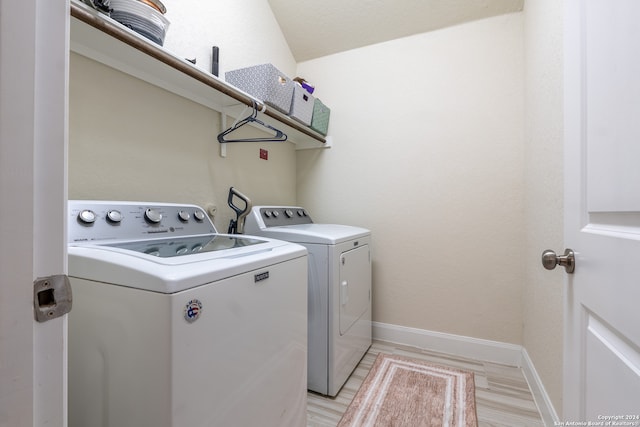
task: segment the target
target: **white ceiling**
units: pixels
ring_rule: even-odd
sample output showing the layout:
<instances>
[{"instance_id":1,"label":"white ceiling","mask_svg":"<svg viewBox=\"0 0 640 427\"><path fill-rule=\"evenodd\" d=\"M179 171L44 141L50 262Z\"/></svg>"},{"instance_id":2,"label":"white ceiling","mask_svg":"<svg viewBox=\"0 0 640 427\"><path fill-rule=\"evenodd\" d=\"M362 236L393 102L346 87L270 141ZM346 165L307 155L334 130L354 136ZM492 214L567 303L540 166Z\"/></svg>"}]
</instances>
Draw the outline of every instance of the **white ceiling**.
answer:
<instances>
[{"instance_id":1,"label":"white ceiling","mask_svg":"<svg viewBox=\"0 0 640 427\"><path fill-rule=\"evenodd\" d=\"M268 0L297 62L303 61L398 38L426 32L462 23L498 15L521 11L525 0Z\"/></svg>"}]
</instances>

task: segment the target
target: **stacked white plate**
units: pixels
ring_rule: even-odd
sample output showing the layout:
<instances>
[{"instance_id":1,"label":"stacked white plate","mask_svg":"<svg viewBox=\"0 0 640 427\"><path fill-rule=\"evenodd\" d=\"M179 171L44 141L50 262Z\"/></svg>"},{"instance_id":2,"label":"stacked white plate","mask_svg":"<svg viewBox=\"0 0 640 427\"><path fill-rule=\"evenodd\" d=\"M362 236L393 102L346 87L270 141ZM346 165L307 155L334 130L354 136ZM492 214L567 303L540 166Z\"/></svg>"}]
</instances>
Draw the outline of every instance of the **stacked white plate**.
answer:
<instances>
[{"instance_id":1,"label":"stacked white plate","mask_svg":"<svg viewBox=\"0 0 640 427\"><path fill-rule=\"evenodd\" d=\"M152 7L138 0L111 0L110 5L113 10L110 15L113 19L121 23L136 32L162 46L170 22L158 11Z\"/></svg>"}]
</instances>

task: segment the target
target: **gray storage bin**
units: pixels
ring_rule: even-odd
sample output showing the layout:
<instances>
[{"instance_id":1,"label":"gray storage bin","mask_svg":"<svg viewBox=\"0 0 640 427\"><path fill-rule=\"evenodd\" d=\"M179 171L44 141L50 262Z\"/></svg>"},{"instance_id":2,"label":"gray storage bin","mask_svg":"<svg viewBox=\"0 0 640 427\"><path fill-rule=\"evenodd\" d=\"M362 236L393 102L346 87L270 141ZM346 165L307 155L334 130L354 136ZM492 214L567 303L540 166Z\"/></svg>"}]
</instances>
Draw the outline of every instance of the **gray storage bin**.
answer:
<instances>
[{"instance_id":1,"label":"gray storage bin","mask_svg":"<svg viewBox=\"0 0 640 427\"><path fill-rule=\"evenodd\" d=\"M302 123L307 126L311 125L314 107L314 97L306 90L301 86L297 84L294 84L294 91L291 105L291 109L289 113L290 117Z\"/></svg>"},{"instance_id":2,"label":"gray storage bin","mask_svg":"<svg viewBox=\"0 0 640 427\"><path fill-rule=\"evenodd\" d=\"M283 113L288 114L290 110L294 89L295 83L283 73L271 64L263 64L225 72L225 78L226 82L242 90L268 105L273 107Z\"/></svg>"},{"instance_id":3,"label":"gray storage bin","mask_svg":"<svg viewBox=\"0 0 640 427\"><path fill-rule=\"evenodd\" d=\"M318 99L316 98L314 102L313 115L312 117L311 128L316 131L326 136L327 135L330 115L330 109L326 106Z\"/></svg>"}]
</instances>

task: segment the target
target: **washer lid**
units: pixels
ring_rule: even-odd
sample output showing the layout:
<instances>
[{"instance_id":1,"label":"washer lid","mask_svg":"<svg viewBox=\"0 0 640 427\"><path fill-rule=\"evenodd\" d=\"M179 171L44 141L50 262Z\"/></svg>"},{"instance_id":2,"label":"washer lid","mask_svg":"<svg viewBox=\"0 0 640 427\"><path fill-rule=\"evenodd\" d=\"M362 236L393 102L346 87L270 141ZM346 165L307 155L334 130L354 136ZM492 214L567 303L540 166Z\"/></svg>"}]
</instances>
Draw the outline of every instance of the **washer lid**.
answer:
<instances>
[{"instance_id":1,"label":"washer lid","mask_svg":"<svg viewBox=\"0 0 640 427\"><path fill-rule=\"evenodd\" d=\"M68 249L69 277L129 287L161 293L170 294L254 271L259 274L262 269L277 265L301 257L306 257L307 252L304 247L292 243L265 238L255 239L239 236L216 235L208 236L219 243L244 240L259 242L255 244L244 245L245 241L233 247L219 247L214 250L197 250L190 253L179 253L183 239L167 239L139 242L140 247L129 247L138 243L132 242L121 244L92 244L70 245ZM146 251L155 243L161 244L165 247L158 247L150 252Z\"/></svg>"},{"instance_id":2,"label":"washer lid","mask_svg":"<svg viewBox=\"0 0 640 427\"><path fill-rule=\"evenodd\" d=\"M332 224L303 224L275 227L271 227L258 231L253 229L249 232L260 234L258 235L296 243L335 244L354 239L369 236L371 231L360 227Z\"/></svg>"},{"instance_id":3,"label":"washer lid","mask_svg":"<svg viewBox=\"0 0 640 427\"><path fill-rule=\"evenodd\" d=\"M122 249L144 254L156 256L162 258L168 258L184 256L188 256L192 254L223 251L234 249L246 248L252 246L267 244L266 240L250 238L236 235L231 235L211 234L213 235L194 236L179 238L153 239L129 242L123 242L108 244L103 244L101 247ZM220 255L226 257L228 253ZM262 248L254 248L259 250Z\"/></svg>"}]
</instances>

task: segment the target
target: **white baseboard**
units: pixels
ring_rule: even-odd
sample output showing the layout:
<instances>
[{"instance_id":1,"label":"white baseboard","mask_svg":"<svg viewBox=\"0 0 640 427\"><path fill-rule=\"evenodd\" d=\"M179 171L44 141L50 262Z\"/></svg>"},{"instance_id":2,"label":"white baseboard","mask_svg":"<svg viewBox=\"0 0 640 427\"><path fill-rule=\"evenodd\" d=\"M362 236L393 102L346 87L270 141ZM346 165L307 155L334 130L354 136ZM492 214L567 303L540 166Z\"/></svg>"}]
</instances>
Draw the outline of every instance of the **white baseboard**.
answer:
<instances>
[{"instance_id":1,"label":"white baseboard","mask_svg":"<svg viewBox=\"0 0 640 427\"><path fill-rule=\"evenodd\" d=\"M374 339L426 349L456 355L513 366L521 367L522 357L522 346L511 344L425 330L376 322L372 322Z\"/></svg>"},{"instance_id":2,"label":"white baseboard","mask_svg":"<svg viewBox=\"0 0 640 427\"><path fill-rule=\"evenodd\" d=\"M533 363L524 347L523 346L522 353L523 359L522 370L532 392L534 399L543 419L545 426L550 426L559 425L560 420Z\"/></svg>"},{"instance_id":3,"label":"white baseboard","mask_svg":"<svg viewBox=\"0 0 640 427\"><path fill-rule=\"evenodd\" d=\"M373 339L403 345L481 360L513 366L521 368L530 388L543 420L546 426L553 426L559 419L557 414L531 359L525 349L519 345L450 334L376 322L372 322Z\"/></svg>"}]
</instances>

